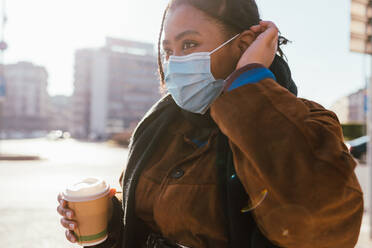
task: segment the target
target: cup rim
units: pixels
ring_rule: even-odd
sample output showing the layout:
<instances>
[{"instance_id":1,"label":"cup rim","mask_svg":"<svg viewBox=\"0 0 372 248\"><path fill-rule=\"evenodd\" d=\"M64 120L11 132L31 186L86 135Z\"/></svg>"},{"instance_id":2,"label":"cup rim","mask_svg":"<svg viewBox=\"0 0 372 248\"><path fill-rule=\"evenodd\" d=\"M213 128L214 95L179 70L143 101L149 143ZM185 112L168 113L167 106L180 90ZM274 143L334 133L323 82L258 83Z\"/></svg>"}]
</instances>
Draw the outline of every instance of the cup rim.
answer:
<instances>
[{"instance_id":1,"label":"cup rim","mask_svg":"<svg viewBox=\"0 0 372 248\"><path fill-rule=\"evenodd\" d=\"M65 191L62 192L63 198L68 201L75 202L82 202L95 200L100 198L108 194L109 194L110 189L110 185L107 183L106 187L103 191L96 194L82 197L76 197L67 195Z\"/></svg>"}]
</instances>

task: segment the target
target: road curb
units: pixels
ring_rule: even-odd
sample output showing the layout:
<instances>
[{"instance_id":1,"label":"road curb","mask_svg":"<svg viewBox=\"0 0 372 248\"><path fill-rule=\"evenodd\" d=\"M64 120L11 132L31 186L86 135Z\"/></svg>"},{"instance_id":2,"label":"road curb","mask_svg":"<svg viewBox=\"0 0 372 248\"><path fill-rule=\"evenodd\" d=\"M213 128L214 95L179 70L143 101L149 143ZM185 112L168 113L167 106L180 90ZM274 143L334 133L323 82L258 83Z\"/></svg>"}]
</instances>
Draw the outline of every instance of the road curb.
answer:
<instances>
[{"instance_id":1,"label":"road curb","mask_svg":"<svg viewBox=\"0 0 372 248\"><path fill-rule=\"evenodd\" d=\"M0 155L0 161L31 161L40 160L42 159L38 156L30 155Z\"/></svg>"}]
</instances>

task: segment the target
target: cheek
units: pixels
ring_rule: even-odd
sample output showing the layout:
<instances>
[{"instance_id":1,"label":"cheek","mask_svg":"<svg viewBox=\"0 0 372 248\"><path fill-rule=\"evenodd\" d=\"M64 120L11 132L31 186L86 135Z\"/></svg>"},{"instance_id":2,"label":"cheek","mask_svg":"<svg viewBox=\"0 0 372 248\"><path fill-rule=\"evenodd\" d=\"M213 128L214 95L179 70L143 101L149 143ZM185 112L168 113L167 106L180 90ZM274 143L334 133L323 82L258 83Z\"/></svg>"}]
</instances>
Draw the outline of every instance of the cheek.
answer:
<instances>
[{"instance_id":1,"label":"cheek","mask_svg":"<svg viewBox=\"0 0 372 248\"><path fill-rule=\"evenodd\" d=\"M211 71L215 79L226 79L235 69L238 60L237 60L233 54L229 54L225 53L226 54L221 54L218 56L212 56L211 63Z\"/></svg>"}]
</instances>

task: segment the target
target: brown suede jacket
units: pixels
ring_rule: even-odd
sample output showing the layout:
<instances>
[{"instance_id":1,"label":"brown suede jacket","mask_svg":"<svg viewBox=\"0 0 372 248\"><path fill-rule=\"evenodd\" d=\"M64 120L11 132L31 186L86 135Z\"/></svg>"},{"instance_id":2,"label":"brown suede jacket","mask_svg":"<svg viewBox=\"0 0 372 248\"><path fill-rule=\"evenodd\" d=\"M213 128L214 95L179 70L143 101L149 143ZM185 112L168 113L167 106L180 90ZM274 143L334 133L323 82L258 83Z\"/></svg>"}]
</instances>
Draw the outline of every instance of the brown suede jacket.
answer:
<instances>
[{"instance_id":1,"label":"brown suede jacket","mask_svg":"<svg viewBox=\"0 0 372 248\"><path fill-rule=\"evenodd\" d=\"M224 93L210 106L210 112L219 129L227 136L232 150L236 172L250 198L260 200L259 204L253 211L253 215L260 230L269 240L280 247L297 248L343 248L354 247L358 239L363 213L363 195L354 171L356 164L344 143L341 127L336 115L315 102L298 98L277 83L269 70L263 67L248 67L235 72L229 77ZM179 118L169 127L169 135L163 138L140 177L136 190L135 213L153 231L158 232L168 238L188 247L199 248L213 247L220 248L227 247L226 229L221 217L222 210L218 198L217 178L215 165L216 151L216 134L218 130L197 128L185 119ZM115 211L109 226L109 242L99 247L121 248L122 229L123 225L122 193L118 192L113 199ZM125 169L119 179L121 184ZM267 193L262 200L262 192Z\"/></svg>"}]
</instances>

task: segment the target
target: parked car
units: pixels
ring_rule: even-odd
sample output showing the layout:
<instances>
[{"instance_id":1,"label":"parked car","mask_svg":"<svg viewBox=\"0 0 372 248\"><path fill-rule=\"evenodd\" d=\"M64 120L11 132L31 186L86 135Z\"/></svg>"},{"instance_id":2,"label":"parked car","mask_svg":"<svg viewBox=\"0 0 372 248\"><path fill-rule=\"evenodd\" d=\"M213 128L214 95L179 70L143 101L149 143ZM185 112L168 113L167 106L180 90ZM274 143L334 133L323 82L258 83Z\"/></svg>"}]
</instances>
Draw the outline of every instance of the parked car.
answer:
<instances>
[{"instance_id":1,"label":"parked car","mask_svg":"<svg viewBox=\"0 0 372 248\"><path fill-rule=\"evenodd\" d=\"M47 134L47 138L50 140L54 140L67 139L71 137L70 133L68 132L64 132L61 130L54 130L52 131Z\"/></svg>"},{"instance_id":2,"label":"parked car","mask_svg":"<svg viewBox=\"0 0 372 248\"><path fill-rule=\"evenodd\" d=\"M347 142L346 144L349 149L350 153L354 156L353 157L359 160L366 161L367 145L367 144L369 141L369 136L363 136L358 138Z\"/></svg>"}]
</instances>

